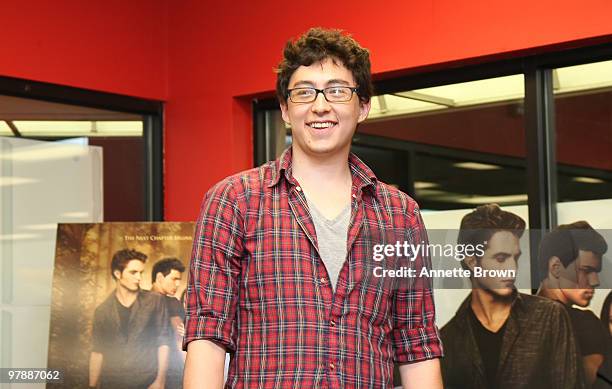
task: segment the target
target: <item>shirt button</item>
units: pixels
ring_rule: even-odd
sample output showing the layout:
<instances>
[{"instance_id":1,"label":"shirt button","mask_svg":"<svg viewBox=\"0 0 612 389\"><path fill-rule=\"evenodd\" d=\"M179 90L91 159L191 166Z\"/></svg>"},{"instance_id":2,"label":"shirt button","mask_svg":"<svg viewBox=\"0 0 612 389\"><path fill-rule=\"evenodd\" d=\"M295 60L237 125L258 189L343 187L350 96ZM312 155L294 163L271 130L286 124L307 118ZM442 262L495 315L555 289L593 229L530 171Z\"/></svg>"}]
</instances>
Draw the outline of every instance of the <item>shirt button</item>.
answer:
<instances>
[{"instance_id":1,"label":"shirt button","mask_svg":"<svg viewBox=\"0 0 612 389\"><path fill-rule=\"evenodd\" d=\"M327 283L327 279L324 277L323 276L320 280L321 284L325 284Z\"/></svg>"},{"instance_id":2,"label":"shirt button","mask_svg":"<svg viewBox=\"0 0 612 389\"><path fill-rule=\"evenodd\" d=\"M332 362L330 362L329 367L332 371L333 370L335 369L335 364Z\"/></svg>"},{"instance_id":3,"label":"shirt button","mask_svg":"<svg viewBox=\"0 0 612 389\"><path fill-rule=\"evenodd\" d=\"M357 197L356 194L352 194L352 198L356 198Z\"/></svg>"},{"instance_id":4,"label":"shirt button","mask_svg":"<svg viewBox=\"0 0 612 389\"><path fill-rule=\"evenodd\" d=\"M335 327L336 324L334 320L331 320L330 323L331 326L334 327Z\"/></svg>"},{"instance_id":5,"label":"shirt button","mask_svg":"<svg viewBox=\"0 0 612 389\"><path fill-rule=\"evenodd\" d=\"M299 192L302 190L300 186L296 186L296 190Z\"/></svg>"}]
</instances>

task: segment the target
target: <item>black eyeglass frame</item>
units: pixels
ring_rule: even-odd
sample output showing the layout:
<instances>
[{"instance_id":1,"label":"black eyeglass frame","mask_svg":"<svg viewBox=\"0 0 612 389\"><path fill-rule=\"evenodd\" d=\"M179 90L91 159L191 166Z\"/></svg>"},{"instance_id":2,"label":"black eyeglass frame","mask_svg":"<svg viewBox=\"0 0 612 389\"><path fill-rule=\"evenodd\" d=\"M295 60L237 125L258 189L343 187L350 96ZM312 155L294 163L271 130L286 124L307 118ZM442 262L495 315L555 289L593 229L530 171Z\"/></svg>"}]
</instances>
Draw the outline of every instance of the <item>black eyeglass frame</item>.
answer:
<instances>
[{"instance_id":1,"label":"black eyeglass frame","mask_svg":"<svg viewBox=\"0 0 612 389\"><path fill-rule=\"evenodd\" d=\"M319 89L312 87L300 87L289 89L287 91L287 99L292 102L296 104L305 104L314 102L318 97L319 93L322 93L326 101L330 103L342 103L350 101L352 98L353 94L357 94L359 97L359 87L339 86L326 87L328 88ZM325 91L331 89L335 88L347 88L351 91L351 95L347 100L331 101L327 98ZM302 90L305 89L313 90L316 92L313 99L310 101L302 101L296 102L291 99L291 92L295 90Z\"/></svg>"}]
</instances>

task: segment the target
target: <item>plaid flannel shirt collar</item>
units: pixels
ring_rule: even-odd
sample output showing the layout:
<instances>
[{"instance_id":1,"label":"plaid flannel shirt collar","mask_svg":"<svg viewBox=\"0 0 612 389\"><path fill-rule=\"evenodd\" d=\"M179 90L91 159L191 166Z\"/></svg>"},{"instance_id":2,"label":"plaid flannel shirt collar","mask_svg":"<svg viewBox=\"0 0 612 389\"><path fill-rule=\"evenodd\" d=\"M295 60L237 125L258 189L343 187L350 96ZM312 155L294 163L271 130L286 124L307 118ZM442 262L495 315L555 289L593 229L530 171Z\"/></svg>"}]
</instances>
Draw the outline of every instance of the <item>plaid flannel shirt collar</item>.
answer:
<instances>
[{"instance_id":1,"label":"plaid flannel shirt collar","mask_svg":"<svg viewBox=\"0 0 612 389\"><path fill-rule=\"evenodd\" d=\"M360 190L369 189L374 196L376 196L377 178L371 169L353 153L350 152L348 161L353 180L353 186ZM271 175L266 187L270 188L278 184L282 176L291 184L295 184L292 174L292 148L288 147L277 160L270 162L271 166Z\"/></svg>"}]
</instances>

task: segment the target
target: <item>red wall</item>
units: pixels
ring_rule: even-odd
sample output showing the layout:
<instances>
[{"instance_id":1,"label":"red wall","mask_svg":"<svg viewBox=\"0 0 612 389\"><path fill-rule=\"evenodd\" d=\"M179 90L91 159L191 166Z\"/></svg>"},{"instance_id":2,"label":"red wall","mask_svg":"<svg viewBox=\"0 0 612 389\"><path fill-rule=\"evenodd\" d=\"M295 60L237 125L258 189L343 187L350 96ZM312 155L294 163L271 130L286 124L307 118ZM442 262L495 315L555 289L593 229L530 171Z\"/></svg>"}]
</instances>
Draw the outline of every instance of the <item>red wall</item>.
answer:
<instances>
[{"instance_id":1,"label":"red wall","mask_svg":"<svg viewBox=\"0 0 612 389\"><path fill-rule=\"evenodd\" d=\"M579 3L555 0L515 0L509 6L507 2L434 0L371 2L341 1L318 2L258 1L218 2L193 0L167 2L162 0L48 1L18 1L19 7L0 4L3 23L0 38L0 74L162 100L166 101L165 160L166 220L193 220L197 214L201 196L216 180L250 166L252 158L252 128L249 96L272 92L274 85L273 67L278 63L285 40L317 25L346 29L372 51L373 73L404 73L420 67L604 36L612 37L612 3L608 0L584 0Z\"/></svg>"},{"instance_id":2,"label":"red wall","mask_svg":"<svg viewBox=\"0 0 612 389\"><path fill-rule=\"evenodd\" d=\"M15 77L161 100L167 96L167 19L166 0L55 0L24 0L18 1L0 0L0 75Z\"/></svg>"}]
</instances>

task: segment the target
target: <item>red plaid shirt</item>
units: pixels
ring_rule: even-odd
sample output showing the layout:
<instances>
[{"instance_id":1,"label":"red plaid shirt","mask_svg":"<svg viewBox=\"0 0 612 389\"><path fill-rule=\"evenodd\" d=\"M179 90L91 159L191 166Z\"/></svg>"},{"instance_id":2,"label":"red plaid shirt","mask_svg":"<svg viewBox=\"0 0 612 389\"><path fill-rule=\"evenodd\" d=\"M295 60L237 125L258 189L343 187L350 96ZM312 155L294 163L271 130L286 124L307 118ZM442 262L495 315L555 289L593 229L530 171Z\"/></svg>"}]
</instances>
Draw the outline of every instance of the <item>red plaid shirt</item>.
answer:
<instances>
[{"instance_id":1,"label":"red plaid shirt","mask_svg":"<svg viewBox=\"0 0 612 389\"><path fill-rule=\"evenodd\" d=\"M370 169L353 154L348 158L352 177L352 206L348 237L348 253L334 292L325 267L317 249L317 238L305 197L298 183L292 176L291 148L277 160L230 177L215 185L205 196L196 228L187 293L185 347L192 340L207 339L224 346L232 355L226 388L379 388L392 387L393 362L405 363L438 357L442 354L438 331L435 325L433 296L427 280L404 282L394 279L373 277L372 268L382 263L373 261L372 244L381 242L392 243L394 239L420 243L426 236L417 204L407 195L378 181ZM428 264L429 258L418 258L410 264L418 271Z\"/></svg>"}]
</instances>

